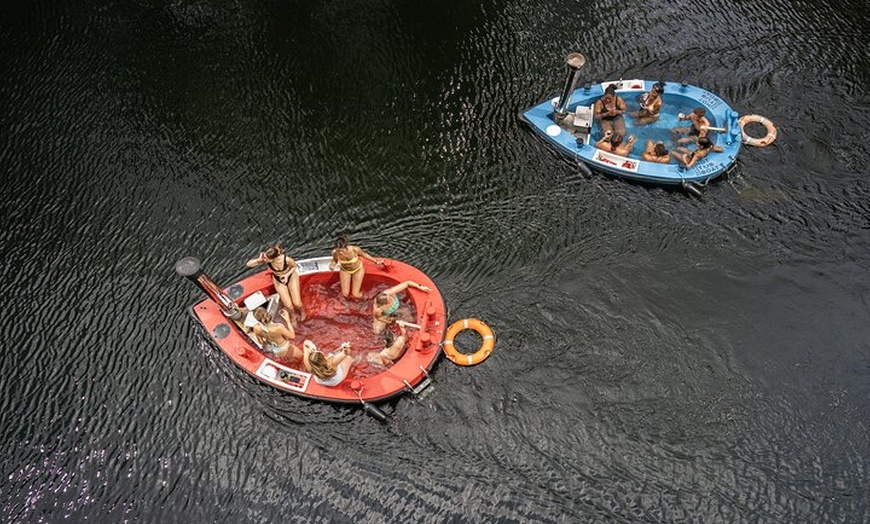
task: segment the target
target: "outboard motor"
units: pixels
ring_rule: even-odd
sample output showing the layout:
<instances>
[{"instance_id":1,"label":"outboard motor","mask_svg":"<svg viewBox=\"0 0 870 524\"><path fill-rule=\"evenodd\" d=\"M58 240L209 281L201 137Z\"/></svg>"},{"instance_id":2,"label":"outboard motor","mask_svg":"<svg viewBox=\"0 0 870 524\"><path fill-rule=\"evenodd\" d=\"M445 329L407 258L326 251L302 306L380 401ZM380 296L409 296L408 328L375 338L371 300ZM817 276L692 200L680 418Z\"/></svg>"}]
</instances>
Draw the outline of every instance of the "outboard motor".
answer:
<instances>
[{"instance_id":1,"label":"outboard motor","mask_svg":"<svg viewBox=\"0 0 870 524\"><path fill-rule=\"evenodd\" d=\"M242 314L235 302L224 293L204 272L198 259L191 257L185 257L177 262L175 266L176 272L181 276L187 278L203 291L212 300L219 305L224 315L234 320L241 320Z\"/></svg>"},{"instance_id":2,"label":"outboard motor","mask_svg":"<svg viewBox=\"0 0 870 524\"><path fill-rule=\"evenodd\" d=\"M568 115L568 107L575 85L577 77L577 72L585 63L586 59L581 53L570 53L566 59L566 64L568 68L568 74L565 85L556 106L555 118L560 122Z\"/></svg>"}]
</instances>

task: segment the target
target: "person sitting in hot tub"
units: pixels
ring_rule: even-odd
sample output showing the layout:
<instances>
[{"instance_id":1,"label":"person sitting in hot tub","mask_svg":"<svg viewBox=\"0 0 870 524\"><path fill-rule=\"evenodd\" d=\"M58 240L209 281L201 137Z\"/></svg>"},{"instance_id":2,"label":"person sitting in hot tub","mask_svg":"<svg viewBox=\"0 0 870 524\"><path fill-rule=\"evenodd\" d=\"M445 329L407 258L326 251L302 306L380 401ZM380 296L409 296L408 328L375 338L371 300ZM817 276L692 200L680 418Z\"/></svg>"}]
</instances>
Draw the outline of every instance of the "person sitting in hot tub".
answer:
<instances>
[{"instance_id":1,"label":"person sitting in hot tub","mask_svg":"<svg viewBox=\"0 0 870 524\"><path fill-rule=\"evenodd\" d=\"M692 167L697 161L706 157L711 152L720 152L724 151L721 147L713 145L713 142L707 137L701 137L697 139L698 148L694 151L690 151L686 148L680 147L678 152L670 152L681 164L683 168L688 169Z\"/></svg>"},{"instance_id":2,"label":"person sitting in hot tub","mask_svg":"<svg viewBox=\"0 0 870 524\"><path fill-rule=\"evenodd\" d=\"M651 91L640 96L640 108L637 112L632 112L631 115L635 120L635 125L645 125L654 122L658 119L662 106L662 94L664 91L664 83L658 82L652 86Z\"/></svg>"},{"instance_id":3,"label":"person sitting in hot tub","mask_svg":"<svg viewBox=\"0 0 870 524\"><path fill-rule=\"evenodd\" d=\"M709 120L706 117L706 110L702 107L696 107L688 116L681 113L677 116L679 121L690 120L691 126L680 127L672 130L674 134L688 134L689 136L681 138L677 142L682 143L695 142L698 138L707 136L708 128L711 125Z\"/></svg>"},{"instance_id":4,"label":"person sitting in hot tub","mask_svg":"<svg viewBox=\"0 0 870 524\"><path fill-rule=\"evenodd\" d=\"M354 360L350 356L350 342L343 342L338 349L326 355L310 340L304 340L303 345L303 363L306 370L311 373L315 381L320 385L332 387L338 385L346 379Z\"/></svg>"},{"instance_id":5,"label":"person sitting in hot tub","mask_svg":"<svg viewBox=\"0 0 870 524\"><path fill-rule=\"evenodd\" d=\"M624 136L626 132L626 128L623 115L626 111L626 105L623 99L616 94L616 89L614 85L610 83L605 90L602 98L596 101L593 107L593 111L594 117L600 121L601 132L605 133L609 130L617 134Z\"/></svg>"},{"instance_id":6,"label":"person sitting in hot tub","mask_svg":"<svg viewBox=\"0 0 870 524\"><path fill-rule=\"evenodd\" d=\"M406 281L387 289L378 294L373 303L373 331L377 334L381 333L388 326L392 324L402 316L401 303L398 294L410 287L412 287L424 292L429 292L430 288L412 281Z\"/></svg>"},{"instance_id":7,"label":"person sitting in hot tub","mask_svg":"<svg viewBox=\"0 0 870 524\"><path fill-rule=\"evenodd\" d=\"M628 139L624 144L623 137L624 136L607 131L604 137L595 144L596 148L622 156L628 156L633 148L635 143L635 137L631 136Z\"/></svg>"},{"instance_id":8,"label":"person sitting in hot tub","mask_svg":"<svg viewBox=\"0 0 870 524\"><path fill-rule=\"evenodd\" d=\"M399 336L395 336L392 330L388 329L384 331L383 336L384 349L377 353L370 353L367 358L368 362L380 368L385 368L391 365L403 354L407 339L407 335L404 322L400 320L395 322L399 329Z\"/></svg>"},{"instance_id":9,"label":"person sitting in hot tub","mask_svg":"<svg viewBox=\"0 0 870 524\"><path fill-rule=\"evenodd\" d=\"M647 140L645 151L641 155L642 160L646 161L666 164L669 163L671 158L669 152L662 142L657 142L654 144L652 140Z\"/></svg>"},{"instance_id":10,"label":"person sitting in hot tub","mask_svg":"<svg viewBox=\"0 0 870 524\"><path fill-rule=\"evenodd\" d=\"M292 342L296 335L291 323L290 316L286 309L282 308L280 314L286 325L274 322L265 308L259 307L254 310L253 314L258 323L253 326L253 332L260 340L266 352L278 359L285 362L296 360L302 357L302 353Z\"/></svg>"}]
</instances>

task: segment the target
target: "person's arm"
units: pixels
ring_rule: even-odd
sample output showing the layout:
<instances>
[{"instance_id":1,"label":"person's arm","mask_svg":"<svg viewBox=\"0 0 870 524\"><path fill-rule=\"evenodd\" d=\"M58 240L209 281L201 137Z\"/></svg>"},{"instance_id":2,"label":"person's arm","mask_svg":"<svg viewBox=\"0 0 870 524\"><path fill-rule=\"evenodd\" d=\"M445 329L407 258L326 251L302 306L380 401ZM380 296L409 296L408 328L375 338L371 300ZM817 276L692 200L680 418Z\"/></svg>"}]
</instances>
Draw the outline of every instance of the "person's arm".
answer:
<instances>
[{"instance_id":1,"label":"person's arm","mask_svg":"<svg viewBox=\"0 0 870 524\"><path fill-rule=\"evenodd\" d=\"M346 358L349 356L350 342L343 342L339 347L335 353L334 351L330 359L332 365L337 366Z\"/></svg>"},{"instance_id":2,"label":"person's arm","mask_svg":"<svg viewBox=\"0 0 870 524\"><path fill-rule=\"evenodd\" d=\"M724 150L723 148L714 145L713 147L712 145L712 150L715 152L723 152Z\"/></svg>"},{"instance_id":3,"label":"person's arm","mask_svg":"<svg viewBox=\"0 0 870 524\"><path fill-rule=\"evenodd\" d=\"M633 149L636 142L634 136L630 136L627 141L625 145L624 144L620 150L620 156L628 156Z\"/></svg>"},{"instance_id":4,"label":"person's arm","mask_svg":"<svg viewBox=\"0 0 870 524\"><path fill-rule=\"evenodd\" d=\"M330 357L332 365L337 367L344 359L348 357L348 354L342 348L338 353L334 354Z\"/></svg>"},{"instance_id":5,"label":"person's arm","mask_svg":"<svg viewBox=\"0 0 870 524\"><path fill-rule=\"evenodd\" d=\"M382 292L386 294L394 295L410 287L420 290L421 291L428 292L431 290L426 286L424 286L412 281L405 281Z\"/></svg>"},{"instance_id":6,"label":"person's arm","mask_svg":"<svg viewBox=\"0 0 870 524\"><path fill-rule=\"evenodd\" d=\"M255 324L251 331L256 338L261 347L265 343L265 339L263 335L262 328L260 324Z\"/></svg>"},{"instance_id":7,"label":"person's arm","mask_svg":"<svg viewBox=\"0 0 870 524\"><path fill-rule=\"evenodd\" d=\"M603 100L597 100L594 105L594 116L600 119L601 117L606 115L605 106Z\"/></svg>"},{"instance_id":8,"label":"person's arm","mask_svg":"<svg viewBox=\"0 0 870 524\"><path fill-rule=\"evenodd\" d=\"M290 340L293 340L295 337L295 332L291 323L290 325L289 321L287 326L280 326L279 330L278 330L281 335Z\"/></svg>"},{"instance_id":9,"label":"person's arm","mask_svg":"<svg viewBox=\"0 0 870 524\"><path fill-rule=\"evenodd\" d=\"M265 253L261 252L257 258L249 259L251 260L246 261L245 265L250 268L255 267L266 262Z\"/></svg>"},{"instance_id":10,"label":"person's arm","mask_svg":"<svg viewBox=\"0 0 870 524\"><path fill-rule=\"evenodd\" d=\"M625 102L621 97L617 96L614 104L615 114L617 115L621 115L625 113L627 108ZM620 107L621 104L621 109Z\"/></svg>"},{"instance_id":11,"label":"person's arm","mask_svg":"<svg viewBox=\"0 0 870 524\"><path fill-rule=\"evenodd\" d=\"M371 256L359 247L354 247L354 249L359 256L368 260L378 265L383 265L383 259L377 258Z\"/></svg>"},{"instance_id":12,"label":"person's arm","mask_svg":"<svg viewBox=\"0 0 870 524\"><path fill-rule=\"evenodd\" d=\"M335 266L336 265L338 261L337 254L337 248L332 250L332 259L330 263L329 264L329 270L334 270Z\"/></svg>"},{"instance_id":13,"label":"person's arm","mask_svg":"<svg viewBox=\"0 0 870 524\"><path fill-rule=\"evenodd\" d=\"M695 154L691 155L691 157L688 162L684 162L686 170L690 168L700 159L707 155L705 154L699 154L696 150Z\"/></svg>"},{"instance_id":14,"label":"person's arm","mask_svg":"<svg viewBox=\"0 0 870 524\"><path fill-rule=\"evenodd\" d=\"M280 316L285 322L286 326L283 335L290 339L295 339L295 331L292 325L291 319L287 310L282 308L280 312Z\"/></svg>"}]
</instances>

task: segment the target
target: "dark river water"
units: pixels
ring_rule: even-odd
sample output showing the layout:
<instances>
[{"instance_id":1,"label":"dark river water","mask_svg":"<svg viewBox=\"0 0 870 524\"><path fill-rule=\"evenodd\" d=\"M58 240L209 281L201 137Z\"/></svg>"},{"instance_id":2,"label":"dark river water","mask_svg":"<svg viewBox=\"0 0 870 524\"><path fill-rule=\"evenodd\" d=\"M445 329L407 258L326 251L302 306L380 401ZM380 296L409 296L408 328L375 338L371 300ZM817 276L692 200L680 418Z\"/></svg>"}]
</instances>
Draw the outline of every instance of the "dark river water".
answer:
<instances>
[{"instance_id":1,"label":"dark river water","mask_svg":"<svg viewBox=\"0 0 870 524\"><path fill-rule=\"evenodd\" d=\"M870 58L864 46L870 25L867 3L838 1L483 1L150 2L89 2L7 2L0 9L0 244L5 305L0 325L0 519L5 522L541 522L870 522L870 190ZM201 294L172 270L181 256L196 255L216 282L227 284L242 272L244 261L270 242L282 242L295 258L325 255L341 230L372 254L406 260L431 275L445 298L452 320L476 316L494 327L496 352L478 367L461 368L442 358L433 370L435 389L422 401L406 395L382 406L391 419L384 426L358 409L303 400L254 381L217 350L187 310ZM716 93L742 114L763 114L779 126L780 137L771 148L743 148L734 172L709 186L702 198L596 175L588 178L522 126L517 113L560 90L571 50L587 55L582 82L632 77L687 82Z\"/></svg>"}]
</instances>

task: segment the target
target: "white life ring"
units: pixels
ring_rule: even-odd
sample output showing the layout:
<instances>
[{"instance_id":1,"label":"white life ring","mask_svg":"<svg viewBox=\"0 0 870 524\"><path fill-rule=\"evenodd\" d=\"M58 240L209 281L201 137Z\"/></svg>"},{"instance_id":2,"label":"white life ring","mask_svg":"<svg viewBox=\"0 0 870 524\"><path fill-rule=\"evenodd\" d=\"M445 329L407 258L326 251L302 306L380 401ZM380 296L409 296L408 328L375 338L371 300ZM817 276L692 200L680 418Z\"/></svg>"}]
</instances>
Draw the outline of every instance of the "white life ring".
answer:
<instances>
[{"instance_id":1,"label":"white life ring","mask_svg":"<svg viewBox=\"0 0 870 524\"><path fill-rule=\"evenodd\" d=\"M747 115L739 118L738 121L741 131L743 143L752 146L763 147L769 145L775 141L777 137L777 130L774 124L768 119L759 115ZM749 123L759 123L764 126L767 131L767 135L761 138L755 138L748 135L745 131L744 126Z\"/></svg>"}]
</instances>

